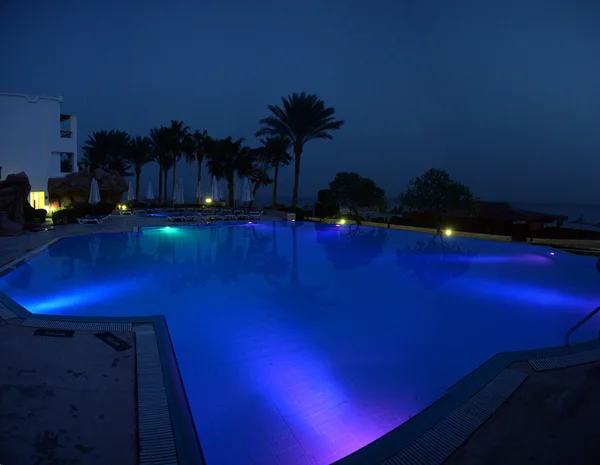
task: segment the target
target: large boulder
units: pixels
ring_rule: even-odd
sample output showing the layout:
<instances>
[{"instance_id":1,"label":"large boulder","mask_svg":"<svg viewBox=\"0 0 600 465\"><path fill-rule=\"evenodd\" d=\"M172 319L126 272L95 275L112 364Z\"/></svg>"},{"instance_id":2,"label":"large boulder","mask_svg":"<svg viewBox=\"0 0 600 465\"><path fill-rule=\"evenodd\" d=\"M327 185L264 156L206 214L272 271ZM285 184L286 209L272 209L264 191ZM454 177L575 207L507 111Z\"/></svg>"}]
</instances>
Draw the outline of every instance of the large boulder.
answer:
<instances>
[{"instance_id":1,"label":"large boulder","mask_svg":"<svg viewBox=\"0 0 600 465\"><path fill-rule=\"evenodd\" d=\"M28 197L31 191L31 187L27 175L23 172L8 175L5 180L0 180L0 236L19 235L24 233L24 227L26 222L25 209L26 204L31 210L31 207L28 202Z\"/></svg>"},{"instance_id":2,"label":"large boulder","mask_svg":"<svg viewBox=\"0 0 600 465\"><path fill-rule=\"evenodd\" d=\"M99 186L100 196L103 203L115 205L121 202L123 193L128 191L128 184L118 172L99 169L91 170L86 169L60 178L50 178L48 181L48 187L49 197L51 202L58 200L63 207L73 204L79 204L88 202L91 184L93 177L97 180Z\"/></svg>"}]
</instances>

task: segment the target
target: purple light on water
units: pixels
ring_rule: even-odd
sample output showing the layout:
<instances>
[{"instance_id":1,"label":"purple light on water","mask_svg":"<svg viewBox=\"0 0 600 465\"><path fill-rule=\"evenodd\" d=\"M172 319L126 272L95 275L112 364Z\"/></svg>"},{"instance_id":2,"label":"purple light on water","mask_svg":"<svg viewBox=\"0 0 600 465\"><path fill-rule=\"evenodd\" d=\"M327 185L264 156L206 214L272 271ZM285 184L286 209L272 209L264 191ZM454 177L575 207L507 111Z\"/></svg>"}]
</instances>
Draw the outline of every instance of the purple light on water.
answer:
<instances>
[{"instance_id":1,"label":"purple light on water","mask_svg":"<svg viewBox=\"0 0 600 465\"><path fill-rule=\"evenodd\" d=\"M456 286L468 288L470 293L487 295L495 300L499 299L511 302L518 302L532 304L543 307L565 307L587 309L594 305L600 300L600 296L586 296L576 295L553 288L540 286L532 283L527 283L503 281L497 279L479 278L473 277Z\"/></svg>"},{"instance_id":2,"label":"purple light on water","mask_svg":"<svg viewBox=\"0 0 600 465\"><path fill-rule=\"evenodd\" d=\"M80 307L88 303L96 303L112 299L127 292L135 286L136 282L127 280L116 283L109 283L98 285L87 285L82 288L58 292L50 296L37 296L33 295L29 292L19 295L15 292L11 293L14 300L33 313L44 314L61 314L61 309L65 307Z\"/></svg>"}]
</instances>

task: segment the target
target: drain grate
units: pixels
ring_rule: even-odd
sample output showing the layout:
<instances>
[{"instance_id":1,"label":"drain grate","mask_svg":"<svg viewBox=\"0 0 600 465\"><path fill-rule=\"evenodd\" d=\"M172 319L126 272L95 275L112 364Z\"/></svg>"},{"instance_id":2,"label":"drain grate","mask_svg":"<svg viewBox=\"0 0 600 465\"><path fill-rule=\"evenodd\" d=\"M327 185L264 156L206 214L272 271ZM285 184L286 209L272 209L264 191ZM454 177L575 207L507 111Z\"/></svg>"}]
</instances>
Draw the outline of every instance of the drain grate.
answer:
<instances>
[{"instance_id":1,"label":"drain grate","mask_svg":"<svg viewBox=\"0 0 600 465\"><path fill-rule=\"evenodd\" d=\"M159 464L164 465L177 465L178 461L168 402L156 338L153 330L136 331L138 409L139 459L139 465Z\"/></svg>"},{"instance_id":2,"label":"drain grate","mask_svg":"<svg viewBox=\"0 0 600 465\"><path fill-rule=\"evenodd\" d=\"M431 429L393 456L384 461L382 465L415 465L419 464L428 465L441 464L502 405L527 377L526 374L510 369L506 369L466 402L454 410Z\"/></svg>"},{"instance_id":3,"label":"drain grate","mask_svg":"<svg viewBox=\"0 0 600 465\"><path fill-rule=\"evenodd\" d=\"M59 329L80 330L111 331L117 331L132 332L132 323L89 322L81 322L69 321L49 320L27 319L21 323L22 326Z\"/></svg>"},{"instance_id":4,"label":"drain grate","mask_svg":"<svg viewBox=\"0 0 600 465\"><path fill-rule=\"evenodd\" d=\"M599 348L589 350L576 353L559 356L533 359L529 360L530 365L537 371L541 371L565 368L578 365L599 361L600 359L600 348Z\"/></svg>"}]
</instances>

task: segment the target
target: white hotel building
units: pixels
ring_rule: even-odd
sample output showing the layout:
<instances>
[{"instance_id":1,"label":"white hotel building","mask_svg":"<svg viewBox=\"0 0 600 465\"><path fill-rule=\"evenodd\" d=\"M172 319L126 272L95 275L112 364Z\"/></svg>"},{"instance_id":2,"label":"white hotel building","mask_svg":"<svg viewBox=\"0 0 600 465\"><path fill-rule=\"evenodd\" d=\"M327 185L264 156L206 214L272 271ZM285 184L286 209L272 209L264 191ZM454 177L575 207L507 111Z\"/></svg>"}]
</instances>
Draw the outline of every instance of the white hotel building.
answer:
<instances>
[{"instance_id":1,"label":"white hotel building","mask_svg":"<svg viewBox=\"0 0 600 465\"><path fill-rule=\"evenodd\" d=\"M48 208L48 179L65 175L77 171L77 121L75 116L61 113L60 107L62 96L56 98L21 94L0 93L0 165L2 169L2 179L6 179L6 175L23 171L28 175L31 186L30 204L35 208Z\"/></svg>"}]
</instances>

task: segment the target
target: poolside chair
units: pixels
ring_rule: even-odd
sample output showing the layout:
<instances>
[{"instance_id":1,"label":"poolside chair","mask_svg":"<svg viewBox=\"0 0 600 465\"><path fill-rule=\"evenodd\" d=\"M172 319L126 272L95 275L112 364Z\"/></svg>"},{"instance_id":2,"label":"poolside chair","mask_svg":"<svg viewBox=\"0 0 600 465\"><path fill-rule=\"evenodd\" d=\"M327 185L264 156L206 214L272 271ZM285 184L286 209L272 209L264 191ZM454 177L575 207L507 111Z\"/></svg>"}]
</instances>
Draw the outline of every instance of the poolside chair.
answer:
<instances>
[{"instance_id":1,"label":"poolside chair","mask_svg":"<svg viewBox=\"0 0 600 465\"><path fill-rule=\"evenodd\" d=\"M242 210L236 209L238 210L234 210L233 214L234 214L237 220L245 219L249 219L249 215L243 210Z\"/></svg>"},{"instance_id":2,"label":"poolside chair","mask_svg":"<svg viewBox=\"0 0 600 465\"><path fill-rule=\"evenodd\" d=\"M233 212L231 209L222 209L220 213L222 219L227 220L235 220L238 218L237 217Z\"/></svg>"},{"instance_id":3,"label":"poolside chair","mask_svg":"<svg viewBox=\"0 0 600 465\"><path fill-rule=\"evenodd\" d=\"M85 215L85 216L77 218L78 223L81 224L88 224L93 223L97 224L101 224L111 215Z\"/></svg>"},{"instance_id":4,"label":"poolside chair","mask_svg":"<svg viewBox=\"0 0 600 465\"><path fill-rule=\"evenodd\" d=\"M263 210L260 210L256 211L250 211L248 217L252 220L259 220L262 216L264 212Z\"/></svg>"}]
</instances>

